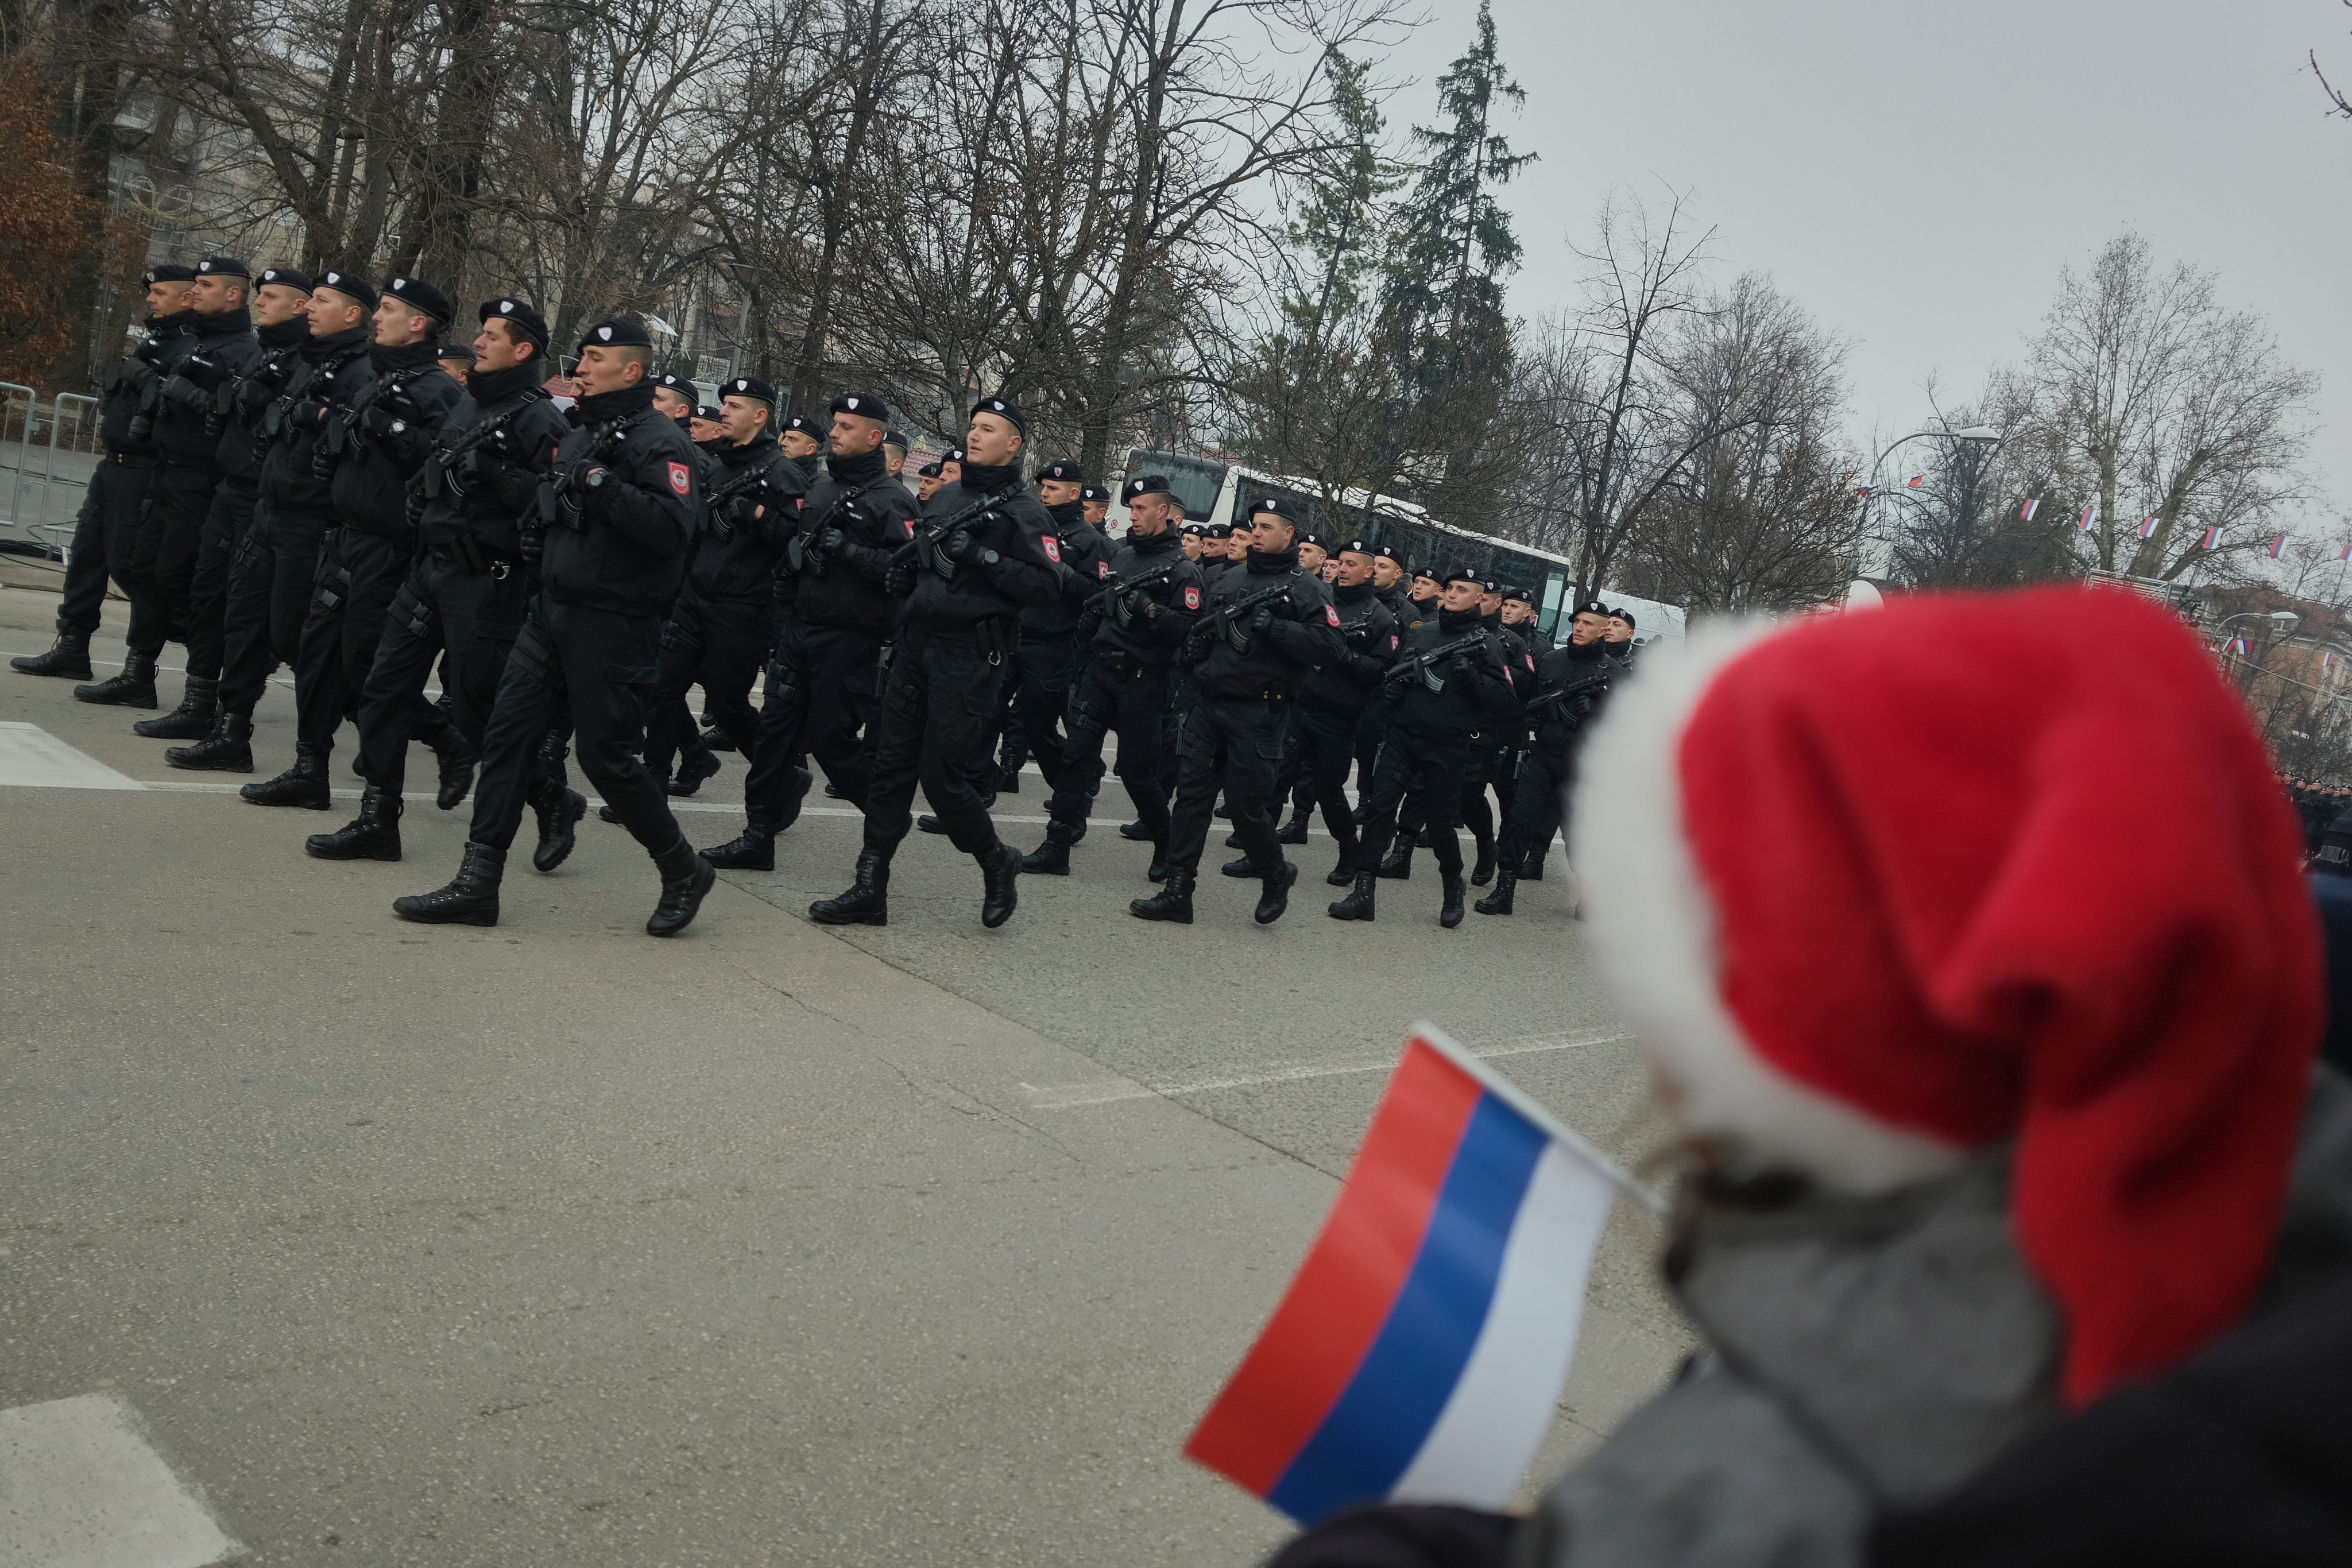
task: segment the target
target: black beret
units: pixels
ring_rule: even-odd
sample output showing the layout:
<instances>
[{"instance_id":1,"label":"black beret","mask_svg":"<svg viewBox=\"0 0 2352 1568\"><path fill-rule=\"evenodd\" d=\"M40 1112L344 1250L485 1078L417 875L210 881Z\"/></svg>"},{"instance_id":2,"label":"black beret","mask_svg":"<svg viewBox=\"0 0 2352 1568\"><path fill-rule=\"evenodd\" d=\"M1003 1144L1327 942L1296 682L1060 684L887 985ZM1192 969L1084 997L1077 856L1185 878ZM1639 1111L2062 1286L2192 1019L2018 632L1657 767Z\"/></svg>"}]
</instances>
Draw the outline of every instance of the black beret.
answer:
<instances>
[{"instance_id":1,"label":"black beret","mask_svg":"<svg viewBox=\"0 0 2352 1568\"><path fill-rule=\"evenodd\" d=\"M162 264L151 268L142 275L142 287L160 282L192 282L195 276L194 268L182 264Z\"/></svg>"},{"instance_id":2,"label":"black beret","mask_svg":"<svg viewBox=\"0 0 2352 1568\"><path fill-rule=\"evenodd\" d=\"M1384 559L1397 563L1401 568L1403 564L1403 558L1393 547L1383 544L1370 549L1370 553L1376 559Z\"/></svg>"},{"instance_id":3,"label":"black beret","mask_svg":"<svg viewBox=\"0 0 2352 1568\"><path fill-rule=\"evenodd\" d=\"M1634 613L1629 610L1618 608L1608 612L1614 618L1622 620L1630 627L1638 625Z\"/></svg>"},{"instance_id":4,"label":"black beret","mask_svg":"<svg viewBox=\"0 0 2352 1568\"><path fill-rule=\"evenodd\" d=\"M250 280L252 276L247 263L233 257L215 256L203 258L196 265L194 271L198 276L215 276L230 277Z\"/></svg>"},{"instance_id":5,"label":"black beret","mask_svg":"<svg viewBox=\"0 0 2352 1568\"><path fill-rule=\"evenodd\" d=\"M961 448L951 448L944 455L941 460L942 464L951 463L961 465L965 459L965 451Z\"/></svg>"},{"instance_id":6,"label":"black beret","mask_svg":"<svg viewBox=\"0 0 2352 1568\"><path fill-rule=\"evenodd\" d=\"M974 414L988 413L1001 417L1012 424L1017 432L1025 436L1026 431L1025 418L1016 404L999 395L980 399L974 409Z\"/></svg>"},{"instance_id":7,"label":"black beret","mask_svg":"<svg viewBox=\"0 0 2352 1568\"><path fill-rule=\"evenodd\" d=\"M1083 482L1083 475L1079 465L1072 460L1064 459L1056 461L1045 466L1037 476L1039 482Z\"/></svg>"},{"instance_id":8,"label":"black beret","mask_svg":"<svg viewBox=\"0 0 2352 1568\"><path fill-rule=\"evenodd\" d=\"M1505 600L1532 604L1533 599L1531 591L1524 587L1512 586L1502 589L1502 596Z\"/></svg>"},{"instance_id":9,"label":"black beret","mask_svg":"<svg viewBox=\"0 0 2352 1568\"><path fill-rule=\"evenodd\" d=\"M1300 530L1296 537L1299 544L1311 544L1328 551L1329 548L1328 541L1318 533L1312 530Z\"/></svg>"},{"instance_id":10,"label":"black beret","mask_svg":"<svg viewBox=\"0 0 2352 1568\"><path fill-rule=\"evenodd\" d=\"M1465 581L1484 589L1484 580L1475 569L1465 567L1456 567L1435 574L1439 580L1449 586L1457 581Z\"/></svg>"},{"instance_id":11,"label":"black beret","mask_svg":"<svg viewBox=\"0 0 2352 1568\"><path fill-rule=\"evenodd\" d=\"M1230 538L1234 530L1229 525L1220 524L1210 524L1203 527L1202 531L1205 538L1222 540Z\"/></svg>"},{"instance_id":12,"label":"black beret","mask_svg":"<svg viewBox=\"0 0 2352 1568\"><path fill-rule=\"evenodd\" d=\"M429 316L445 325L453 319L453 309L446 297L437 288L424 280L408 277L394 277L384 290L414 308Z\"/></svg>"},{"instance_id":13,"label":"black beret","mask_svg":"<svg viewBox=\"0 0 2352 1568\"><path fill-rule=\"evenodd\" d=\"M1579 604L1573 612L1571 617L1589 613L1606 618L1612 612L1604 602L1596 600Z\"/></svg>"},{"instance_id":14,"label":"black beret","mask_svg":"<svg viewBox=\"0 0 2352 1568\"><path fill-rule=\"evenodd\" d=\"M942 473L942 464L937 461L933 461L923 465L918 470L918 477L940 477Z\"/></svg>"},{"instance_id":15,"label":"black beret","mask_svg":"<svg viewBox=\"0 0 2352 1568\"><path fill-rule=\"evenodd\" d=\"M1371 557L1388 553L1383 546L1376 549L1370 541L1360 539L1351 539L1341 545L1335 553L1358 553Z\"/></svg>"},{"instance_id":16,"label":"black beret","mask_svg":"<svg viewBox=\"0 0 2352 1568\"><path fill-rule=\"evenodd\" d=\"M904 432L896 428L886 428L883 444L887 446L896 446L903 452L911 447L911 442Z\"/></svg>"},{"instance_id":17,"label":"black beret","mask_svg":"<svg viewBox=\"0 0 2352 1568\"><path fill-rule=\"evenodd\" d=\"M725 411L720 405L702 404L694 408L691 417L698 420L712 423L719 423L724 416Z\"/></svg>"},{"instance_id":18,"label":"black beret","mask_svg":"<svg viewBox=\"0 0 2352 1568\"><path fill-rule=\"evenodd\" d=\"M290 267L266 267L260 275L259 283L265 286L273 284L296 289L307 295L313 290L313 282L308 274Z\"/></svg>"},{"instance_id":19,"label":"black beret","mask_svg":"<svg viewBox=\"0 0 2352 1568\"><path fill-rule=\"evenodd\" d=\"M470 362L476 359L475 350L468 344L455 340L446 340L438 345L436 359L443 361L461 361Z\"/></svg>"},{"instance_id":20,"label":"black beret","mask_svg":"<svg viewBox=\"0 0 2352 1568\"><path fill-rule=\"evenodd\" d=\"M722 398L729 395L744 397L766 404L772 410L776 401L775 389L769 383L758 378L739 376L720 384L719 391Z\"/></svg>"},{"instance_id":21,"label":"black beret","mask_svg":"<svg viewBox=\"0 0 2352 1568\"><path fill-rule=\"evenodd\" d=\"M1412 574L1414 579L1425 579L1434 581L1443 581L1447 580L1440 570L1426 566L1414 568Z\"/></svg>"},{"instance_id":22,"label":"black beret","mask_svg":"<svg viewBox=\"0 0 2352 1568\"><path fill-rule=\"evenodd\" d=\"M313 292L319 289L333 289L372 309L379 303L380 296L376 287L355 270L329 269L318 274L314 281Z\"/></svg>"},{"instance_id":23,"label":"black beret","mask_svg":"<svg viewBox=\"0 0 2352 1568\"><path fill-rule=\"evenodd\" d=\"M846 413L872 420L887 425L891 414L884 400L867 390L849 390L836 396L827 407L830 413Z\"/></svg>"},{"instance_id":24,"label":"black beret","mask_svg":"<svg viewBox=\"0 0 2352 1568\"><path fill-rule=\"evenodd\" d=\"M1481 576L1478 580L1482 592L1500 595L1500 586L1497 580L1492 577Z\"/></svg>"},{"instance_id":25,"label":"black beret","mask_svg":"<svg viewBox=\"0 0 2352 1568\"><path fill-rule=\"evenodd\" d=\"M1205 525L1190 522L1181 525L1181 532L1187 535L1199 536L1205 536Z\"/></svg>"},{"instance_id":26,"label":"black beret","mask_svg":"<svg viewBox=\"0 0 2352 1568\"><path fill-rule=\"evenodd\" d=\"M803 415L794 414L787 417L782 423L779 433L797 431L817 440L824 439L824 434L813 421Z\"/></svg>"},{"instance_id":27,"label":"black beret","mask_svg":"<svg viewBox=\"0 0 2352 1568\"><path fill-rule=\"evenodd\" d=\"M698 402L699 390L690 379L679 376L673 372L664 372L651 379L651 384L657 389L667 389L677 394L691 407Z\"/></svg>"},{"instance_id":28,"label":"black beret","mask_svg":"<svg viewBox=\"0 0 2352 1568\"><path fill-rule=\"evenodd\" d=\"M1147 474L1129 478L1122 488L1122 497L1129 503L1147 494L1171 494L1170 484L1166 476L1157 474Z\"/></svg>"},{"instance_id":29,"label":"black beret","mask_svg":"<svg viewBox=\"0 0 2352 1568\"><path fill-rule=\"evenodd\" d=\"M1295 504L1286 497L1279 496L1265 496L1251 503L1246 513L1251 518L1262 513L1271 513L1295 524L1298 521L1297 510Z\"/></svg>"},{"instance_id":30,"label":"black beret","mask_svg":"<svg viewBox=\"0 0 2352 1568\"><path fill-rule=\"evenodd\" d=\"M1107 487L1092 484L1086 484L1081 486L1080 501L1087 503L1098 501L1108 503L1110 498L1110 493Z\"/></svg>"},{"instance_id":31,"label":"black beret","mask_svg":"<svg viewBox=\"0 0 2352 1568\"><path fill-rule=\"evenodd\" d=\"M644 321L633 317L614 317L593 323L584 331L579 344L580 350L591 347L633 347L651 349L653 344Z\"/></svg>"},{"instance_id":32,"label":"black beret","mask_svg":"<svg viewBox=\"0 0 2352 1568\"><path fill-rule=\"evenodd\" d=\"M539 311L527 302L509 297L482 302L478 318L484 323L494 317L508 321L510 329L520 333L543 351L548 346L550 332L548 324Z\"/></svg>"}]
</instances>

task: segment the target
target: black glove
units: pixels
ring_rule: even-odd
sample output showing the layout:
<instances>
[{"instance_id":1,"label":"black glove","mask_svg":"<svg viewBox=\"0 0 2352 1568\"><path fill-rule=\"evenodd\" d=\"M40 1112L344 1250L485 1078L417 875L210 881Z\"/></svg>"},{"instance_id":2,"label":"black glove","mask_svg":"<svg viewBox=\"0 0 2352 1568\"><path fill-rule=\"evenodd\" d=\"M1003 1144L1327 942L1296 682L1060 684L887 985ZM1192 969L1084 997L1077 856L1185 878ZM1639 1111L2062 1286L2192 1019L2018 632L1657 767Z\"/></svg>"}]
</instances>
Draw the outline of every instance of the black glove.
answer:
<instances>
[{"instance_id":1,"label":"black glove","mask_svg":"<svg viewBox=\"0 0 2352 1568\"><path fill-rule=\"evenodd\" d=\"M328 406L323 401L316 399L304 399L296 402L289 412L289 420L298 425L315 429L322 421Z\"/></svg>"},{"instance_id":2,"label":"black glove","mask_svg":"<svg viewBox=\"0 0 2352 1568\"><path fill-rule=\"evenodd\" d=\"M358 425L363 434L373 437L381 437L388 434L395 421L395 415L380 404L371 404L358 416Z\"/></svg>"},{"instance_id":3,"label":"black glove","mask_svg":"<svg viewBox=\"0 0 2352 1568\"><path fill-rule=\"evenodd\" d=\"M845 536L841 530L828 523L806 537L803 549L830 558L835 554L844 541Z\"/></svg>"},{"instance_id":4,"label":"black glove","mask_svg":"<svg viewBox=\"0 0 2352 1568\"><path fill-rule=\"evenodd\" d=\"M738 526L750 527L757 522L763 504L756 494L747 494L734 498L730 504L729 510L733 522Z\"/></svg>"},{"instance_id":5,"label":"black glove","mask_svg":"<svg viewBox=\"0 0 2352 1568\"><path fill-rule=\"evenodd\" d=\"M142 412L134 414L129 423L128 431L129 440L135 444L142 444L152 441L154 423L152 415Z\"/></svg>"},{"instance_id":6,"label":"black glove","mask_svg":"<svg viewBox=\"0 0 2352 1568\"><path fill-rule=\"evenodd\" d=\"M917 580L917 570L912 564L895 560L886 570L884 580L885 592L895 598L904 598L911 595Z\"/></svg>"},{"instance_id":7,"label":"black glove","mask_svg":"<svg viewBox=\"0 0 2352 1568\"><path fill-rule=\"evenodd\" d=\"M1466 653L1457 650L1447 658L1445 667L1449 678L1465 677L1471 673L1472 664Z\"/></svg>"},{"instance_id":8,"label":"black glove","mask_svg":"<svg viewBox=\"0 0 2352 1568\"><path fill-rule=\"evenodd\" d=\"M1275 617L1270 607L1261 607L1252 617L1246 629L1251 636L1265 636L1275 623Z\"/></svg>"},{"instance_id":9,"label":"black glove","mask_svg":"<svg viewBox=\"0 0 2352 1568\"><path fill-rule=\"evenodd\" d=\"M543 555L544 529L537 528L529 528L519 530L518 538L520 556L527 566L536 570Z\"/></svg>"},{"instance_id":10,"label":"black glove","mask_svg":"<svg viewBox=\"0 0 2352 1568\"><path fill-rule=\"evenodd\" d=\"M961 563L976 562L987 547L974 530L961 529L950 536L942 551L949 559Z\"/></svg>"},{"instance_id":11,"label":"black glove","mask_svg":"<svg viewBox=\"0 0 2352 1568\"><path fill-rule=\"evenodd\" d=\"M193 381L182 375L174 375L164 380L159 387L159 396L175 405L194 410L204 410L210 404L210 393Z\"/></svg>"}]
</instances>

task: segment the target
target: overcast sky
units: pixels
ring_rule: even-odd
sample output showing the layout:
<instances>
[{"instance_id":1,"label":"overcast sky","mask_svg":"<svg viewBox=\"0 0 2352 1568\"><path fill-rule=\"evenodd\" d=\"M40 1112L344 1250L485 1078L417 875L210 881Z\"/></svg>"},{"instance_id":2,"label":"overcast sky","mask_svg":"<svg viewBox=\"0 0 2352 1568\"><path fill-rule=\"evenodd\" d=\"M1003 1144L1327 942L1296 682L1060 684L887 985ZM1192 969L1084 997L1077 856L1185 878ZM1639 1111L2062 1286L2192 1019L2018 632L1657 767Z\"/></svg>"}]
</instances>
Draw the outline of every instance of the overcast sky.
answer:
<instances>
[{"instance_id":1,"label":"overcast sky","mask_svg":"<svg viewBox=\"0 0 2352 1568\"><path fill-rule=\"evenodd\" d=\"M1992 364L2014 361L2053 296L2058 274L2128 225L2147 236L2158 256L2218 269L2223 302L2263 315L2289 354L2323 378L2315 467L2336 508L2352 506L2352 123L2326 119L2306 49L2352 91L2352 14L2331 0L1981 0L1978 5L1893 5L1850 0L1495 0L1500 47L1528 102L1505 127L1516 148L1541 155L1505 193L1526 253L1513 303L1528 316L1576 300L1571 239L1581 240L1612 186L1688 192L1699 220L1716 226L1724 271L1758 268L1850 341L1854 432L1916 430L1927 411L1920 382L1932 371L1947 402L1969 395ZM1430 22L1387 68L1421 78L1389 103L1392 131L1433 112L1433 79L1468 42L1477 0L1426 0Z\"/></svg>"}]
</instances>

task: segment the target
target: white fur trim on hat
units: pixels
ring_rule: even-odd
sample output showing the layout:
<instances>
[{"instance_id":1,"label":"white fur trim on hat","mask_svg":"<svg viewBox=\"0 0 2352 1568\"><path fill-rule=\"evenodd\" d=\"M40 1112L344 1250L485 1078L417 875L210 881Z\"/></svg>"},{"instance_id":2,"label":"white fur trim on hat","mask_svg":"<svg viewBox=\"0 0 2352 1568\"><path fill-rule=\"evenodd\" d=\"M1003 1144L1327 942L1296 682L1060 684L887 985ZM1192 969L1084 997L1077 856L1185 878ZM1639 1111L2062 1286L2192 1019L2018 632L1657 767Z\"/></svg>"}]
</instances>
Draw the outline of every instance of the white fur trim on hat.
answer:
<instances>
[{"instance_id":1,"label":"white fur trim on hat","mask_svg":"<svg viewBox=\"0 0 2352 1568\"><path fill-rule=\"evenodd\" d=\"M1679 760L1682 735L1702 697L1725 666L1785 625L1759 618L1705 624L1677 644L1652 649L1628 684L1613 695L1581 755L1571 817L1571 855L1589 914L1597 968L1658 1065L1685 1096L1672 1114L1684 1130L1729 1140L1743 1169L1798 1168L1834 1190L1860 1195L1884 1191L1949 1171L1965 1158L1963 1150L1912 1131L1891 1127L1789 1076L1759 1056L1720 998L1717 908L1699 878L1686 832Z\"/></svg>"}]
</instances>

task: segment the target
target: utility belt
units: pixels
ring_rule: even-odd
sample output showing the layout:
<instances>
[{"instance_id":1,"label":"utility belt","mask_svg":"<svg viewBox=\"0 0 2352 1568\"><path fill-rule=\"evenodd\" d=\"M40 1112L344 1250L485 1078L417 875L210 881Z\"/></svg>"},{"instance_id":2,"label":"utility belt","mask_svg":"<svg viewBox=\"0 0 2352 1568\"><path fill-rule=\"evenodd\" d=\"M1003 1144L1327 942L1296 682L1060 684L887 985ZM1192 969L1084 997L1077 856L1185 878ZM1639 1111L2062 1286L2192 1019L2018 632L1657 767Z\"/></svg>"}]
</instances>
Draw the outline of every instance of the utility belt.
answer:
<instances>
[{"instance_id":1,"label":"utility belt","mask_svg":"<svg viewBox=\"0 0 2352 1568\"><path fill-rule=\"evenodd\" d=\"M472 574L485 574L495 580L505 580L520 567L520 560L489 549L471 535L462 534L427 546L427 554L436 560Z\"/></svg>"},{"instance_id":2,"label":"utility belt","mask_svg":"<svg viewBox=\"0 0 2352 1568\"><path fill-rule=\"evenodd\" d=\"M1168 666L1164 664L1153 664L1127 650L1097 645L1092 651L1092 660L1122 682L1162 674Z\"/></svg>"},{"instance_id":3,"label":"utility belt","mask_svg":"<svg viewBox=\"0 0 2352 1568\"><path fill-rule=\"evenodd\" d=\"M994 616L951 628L936 626L918 628L919 634L942 640L969 642L989 664L999 666L1013 657L1020 646L1021 635L1017 618Z\"/></svg>"},{"instance_id":4,"label":"utility belt","mask_svg":"<svg viewBox=\"0 0 2352 1568\"><path fill-rule=\"evenodd\" d=\"M1291 700L1290 685L1286 681L1269 681L1255 691L1236 695L1214 695L1211 700L1221 701L1263 703L1274 706L1285 705Z\"/></svg>"},{"instance_id":5,"label":"utility belt","mask_svg":"<svg viewBox=\"0 0 2352 1568\"><path fill-rule=\"evenodd\" d=\"M155 457L110 451L106 454L106 461L118 465L138 469L153 469L161 465L161 460Z\"/></svg>"},{"instance_id":6,"label":"utility belt","mask_svg":"<svg viewBox=\"0 0 2352 1568\"><path fill-rule=\"evenodd\" d=\"M166 455L159 459L161 466L168 469L210 471L214 465L209 457L196 458L182 458Z\"/></svg>"}]
</instances>

